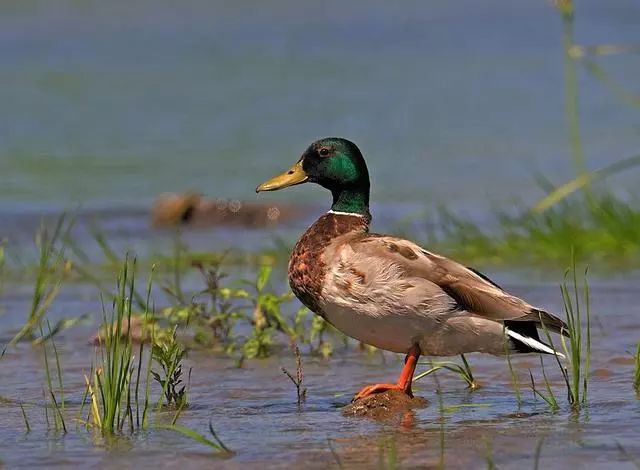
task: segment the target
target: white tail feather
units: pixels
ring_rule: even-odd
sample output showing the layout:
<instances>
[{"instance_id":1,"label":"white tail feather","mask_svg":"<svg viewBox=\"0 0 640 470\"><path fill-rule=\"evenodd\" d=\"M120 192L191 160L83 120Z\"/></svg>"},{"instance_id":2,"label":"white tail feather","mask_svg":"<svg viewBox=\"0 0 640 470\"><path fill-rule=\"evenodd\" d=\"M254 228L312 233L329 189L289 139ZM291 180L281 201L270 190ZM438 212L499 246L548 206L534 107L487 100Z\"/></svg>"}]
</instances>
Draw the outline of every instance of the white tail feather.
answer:
<instances>
[{"instance_id":1,"label":"white tail feather","mask_svg":"<svg viewBox=\"0 0 640 470\"><path fill-rule=\"evenodd\" d=\"M554 355L556 355L561 358L565 358L564 354L553 350L553 349L537 340L520 334L513 331L507 328L505 328L507 336L508 336L524 344L537 351L538 351Z\"/></svg>"}]
</instances>

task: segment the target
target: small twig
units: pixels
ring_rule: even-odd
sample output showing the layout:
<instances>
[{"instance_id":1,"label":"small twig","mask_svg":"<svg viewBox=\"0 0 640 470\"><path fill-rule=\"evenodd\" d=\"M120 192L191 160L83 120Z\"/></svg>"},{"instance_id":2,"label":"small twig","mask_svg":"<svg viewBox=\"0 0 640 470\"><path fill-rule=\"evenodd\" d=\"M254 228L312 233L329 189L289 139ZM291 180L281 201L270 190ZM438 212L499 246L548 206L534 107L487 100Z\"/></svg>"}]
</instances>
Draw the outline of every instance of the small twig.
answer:
<instances>
[{"instance_id":1,"label":"small twig","mask_svg":"<svg viewBox=\"0 0 640 470\"><path fill-rule=\"evenodd\" d=\"M297 403L299 407L306 399L306 395L307 389L302 387L304 378L303 373L302 363L300 351L298 346L295 342L291 344L296 358L296 376L294 377L285 367L281 367L282 372L289 378L296 387L297 395Z\"/></svg>"}]
</instances>

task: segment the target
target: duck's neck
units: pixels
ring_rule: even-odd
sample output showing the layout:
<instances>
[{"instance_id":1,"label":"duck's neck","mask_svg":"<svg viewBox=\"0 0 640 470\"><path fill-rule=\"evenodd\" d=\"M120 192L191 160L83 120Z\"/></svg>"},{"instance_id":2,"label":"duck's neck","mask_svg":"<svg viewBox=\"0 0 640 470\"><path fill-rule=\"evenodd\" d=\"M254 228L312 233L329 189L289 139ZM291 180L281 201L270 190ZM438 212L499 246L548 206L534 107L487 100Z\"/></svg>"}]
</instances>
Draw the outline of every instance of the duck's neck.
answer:
<instances>
[{"instance_id":1,"label":"duck's neck","mask_svg":"<svg viewBox=\"0 0 640 470\"><path fill-rule=\"evenodd\" d=\"M351 214L361 216L370 219L369 202L369 185L361 187L343 188L332 190L333 202L331 209L333 213Z\"/></svg>"}]
</instances>

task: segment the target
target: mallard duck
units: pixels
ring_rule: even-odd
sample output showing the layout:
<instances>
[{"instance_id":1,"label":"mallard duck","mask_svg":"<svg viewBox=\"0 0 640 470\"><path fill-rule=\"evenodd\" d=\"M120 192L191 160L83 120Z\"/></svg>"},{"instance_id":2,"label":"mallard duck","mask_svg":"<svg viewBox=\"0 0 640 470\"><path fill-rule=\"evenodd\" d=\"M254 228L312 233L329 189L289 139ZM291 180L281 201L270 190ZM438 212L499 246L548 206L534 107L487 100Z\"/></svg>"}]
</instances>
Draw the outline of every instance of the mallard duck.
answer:
<instances>
[{"instance_id":1,"label":"mallard duck","mask_svg":"<svg viewBox=\"0 0 640 470\"><path fill-rule=\"evenodd\" d=\"M560 354L540 340L537 329L543 327L557 333L566 333L566 324L559 318L508 293L481 273L402 238L370 233L371 214L369 210L370 180L366 163L358 147L350 141L342 138L324 138L311 144L292 168L258 186L256 192L277 190L309 182L317 183L330 191L333 198L332 208L307 229L293 249L288 266L289 283L297 298L307 307L346 335L383 350L407 354L405 364L396 384L377 384L364 387L354 399L389 390L401 390L412 397L412 378L420 355L449 356L478 351L502 356L506 353L533 353Z\"/></svg>"}]
</instances>

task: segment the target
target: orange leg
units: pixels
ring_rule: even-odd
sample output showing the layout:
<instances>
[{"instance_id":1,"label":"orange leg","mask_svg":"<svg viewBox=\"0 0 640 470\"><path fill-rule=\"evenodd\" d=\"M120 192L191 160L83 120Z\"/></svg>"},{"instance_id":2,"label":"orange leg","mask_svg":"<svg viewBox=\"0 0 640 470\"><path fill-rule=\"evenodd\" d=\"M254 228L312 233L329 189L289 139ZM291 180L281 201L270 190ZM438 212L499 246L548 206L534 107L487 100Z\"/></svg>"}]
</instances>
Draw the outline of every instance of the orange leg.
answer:
<instances>
[{"instance_id":1,"label":"orange leg","mask_svg":"<svg viewBox=\"0 0 640 470\"><path fill-rule=\"evenodd\" d=\"M414 345L409 351L406 357L404 366L396 384L376 384L364 387L354 398L353 401L363 398L370 395L383 392L389 390L401 390L411 397L413 397L411 385L418 359L421 353L421 351L418 345Z\"/></svg>"}]
</instances>

